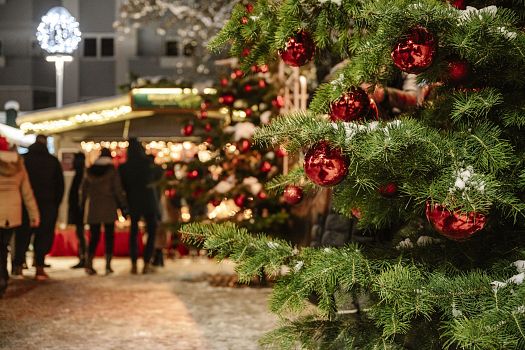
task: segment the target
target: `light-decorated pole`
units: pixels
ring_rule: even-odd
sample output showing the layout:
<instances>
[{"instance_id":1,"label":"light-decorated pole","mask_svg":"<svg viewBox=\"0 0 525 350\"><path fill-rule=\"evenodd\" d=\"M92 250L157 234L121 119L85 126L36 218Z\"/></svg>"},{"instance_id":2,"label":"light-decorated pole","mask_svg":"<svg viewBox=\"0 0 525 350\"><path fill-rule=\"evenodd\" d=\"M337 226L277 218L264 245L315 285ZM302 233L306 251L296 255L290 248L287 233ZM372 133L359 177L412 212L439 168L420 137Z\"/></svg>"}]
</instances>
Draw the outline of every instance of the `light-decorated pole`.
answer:
<instances>
[{"instance_id":1,"label":"light-decorated pole","mask_svg":"<svg viewBox=\"0 0 525 350\"><path fill-rule=\"evenodd\" d=\"M79 29L79 24L74 17L70 14L68 10L63 7L53 7L42 17L41 22L38 27L36 35L40 45L43 50L50 54L46 58L47 62L55 62L56 80L56 106L60 108L63 104L63 89L64 67L65 62L69 62L73 61L72 53L76 50L81 39L81 33Z\"/></svg>"}]
</instances>

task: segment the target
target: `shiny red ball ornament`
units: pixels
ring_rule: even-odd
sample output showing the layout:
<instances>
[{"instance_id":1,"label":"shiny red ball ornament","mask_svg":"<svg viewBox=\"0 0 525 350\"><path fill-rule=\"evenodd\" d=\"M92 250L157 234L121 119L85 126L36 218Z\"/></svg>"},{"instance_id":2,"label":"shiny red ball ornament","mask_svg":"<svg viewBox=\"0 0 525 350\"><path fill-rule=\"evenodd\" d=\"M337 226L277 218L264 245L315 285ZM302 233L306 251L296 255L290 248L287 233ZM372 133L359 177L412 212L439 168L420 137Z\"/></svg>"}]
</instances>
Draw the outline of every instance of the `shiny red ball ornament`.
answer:
<instances>
[{"instance_id":1,"label":"shiny red ball ornament","mask_svg":"<svg viewBox=\"0 0 525 350\"><path fill-rule=\"evenodd\" d=\"M347 122L363 120L367 117L370 111L370 100L366 92L360 88L352 88L345 93L337 100L330 104L330 111L329 113L331 121L342 121Z\"/></svg>"},{"instance_id":2,"label":"shiny red ball ornament","mask_svg":"<svg viewBox=\"0 0 525 350\"><path fill-rule=\"evenodd\" d=\"M284 107L285 103L284 97L282 96L275 96L277 97L272 100L272 104L274 107L279 109Z\"/></svg>"},{"instance_id":3,"label":"shiny red ball ornament","mask_svg":"<svg viewBox=\"0 0 525 350\"><path fill-rule=\"evenodd\" d=\"M396 196L398 193L398 188L397 184L393 182L390 182L381 186L380 186L378 190L382 197L390 198Z\"/></svg>"},{"instance_id":4,"label":"shiny red ball ornament","mask_svg":"<svg viewBox=\"0 0 525 350\"><path fill-rule=\"evenodd\" d=\"M247 108L246 110L245 108L245 113L247 117L250 117L253 113L252 109L251 108Z\"/></svg>"},{"instance_id":5,"label":"shiny red ball ornament","mask_svg":"<svg viewBox=\"0 0 525 350\"><path fill-rule=\"evenodd\" d=\"M242 70L238 69L236 69L235 71L234 69L234 74L236 78L240 78L244 76L244 72Z\"/></svg>"},{"instance_id":6,"label":"shiny red ball ornament","mask_svg":"<svg viewBox=\"0 0 525 350\"><path fill-rule=\"evenodd\" d=\"M303 191L301 187L293 185L287 185L284 190L283 195L284 201L292 206L301 202L303 198Z\"/></svg>"},{"instance_id":7,"label":"shiny red ball ornament","mask_svg":"<svg viewBox=\"0 0 525 350\"><path fill-rule=\"evenodd\" d=\"M241 55L243 56L241 57L246 57L250 54L251 50L248 48L244 48L242 51Z\"/></svg>"},{"instance_id":8,"label":"shiny red ball ornament","mask_svg":"<svg viewBox=\"0 0 525 350\"><path fill-rule=\"evenodd\" d=\"M166 178L170 178L176 175L175 174L175 173L173 169L167 169L165 172L165 176Z\"/></svg>"},{"instance_id":9,"label":"shiny red ball ornament","mask_svg":"<svg viewBox=\"0 0 525 350\"><path fill-rule=\"evenodd\" d=\"M470 73L470 65L466 61L460 60L457 60L448 62L448 81L453 84L460 84L464 82L469 77Z\"/></svg>"},{"instance_id":10,"label":"shiny red ball ornament","mask_svg":"<svg viewBox=\"0 0 525 350\"><path fill-rule=\"evenodd\" d=\"M191 136L193 134L194 128L193 124L188 124L183 127L182 132L184 136Z\"/></svg>"},{"instance_id":11,"label":"shiny red ball ornament","mask_svg":"<svg viewBox=\"0 0 525 350\"><path fill-rule=\"evenodd\" d=\"M294 67L299 67L304 65L312 59L314 55L315 49L315 45L313 40L310 34L303 30L296 33L293 37L289 38L284 49L279 51L279 54L282 60L288 65Z\"/></svg>"},{"instance_id":12,"label":"shiny red ball ornament","mask_svg":"<svg viewBox=\"0 0 525 350\"><path fill-rule=\"evenodd\" d=\"M212 129L212 125L210 123L206 123L204 129L206 132L210 132Z\"/></svg>"},{"instance_id":13,"label":"shiny red ball ornament","mask_svg":"<svg viewBox=\"0 0 525 350\"><path fill-rule=\"evenodd\" d=\"M245 139L244 139L242 140L241 140L238 146L238 148L241 153L245 153L249 151L251 146L251 142L249 140Z\"/></svg>"},{"instance_id":14,"label":"shiny red ball ornament","mask_svg":"<svg viewBox=\"0 0 525 350\"><path fill-rule=\"evenodd\" d=\"M254 9L254 8L253 4L249 3L247 5L246 3L245 9L246 7L246 12L248 13L252 13Z\"/></svg>"},{"instance_id":15,"label":"shiny red ball ornament","mask_svg":"<svg viewBox=\"0 0 525 350\"><path fill-rule=\"evenodd\" d=\"M205 119L208 117L208 113L207 110L201 110L199 114L198 119Z\"/></svg>"},{"instance_id":16,"label":"shiny red ball ornament","mask_svg":"<svg viewBox=\"0 0 525 350\"><path fill-rule=\"evenodd\" d=\"M313 145L306 153L304 159L304 170L309 179L320 186L332 186L341 182L346 176L348 172L349 161L342 153L341 149L333 147L326 141L320 141Z\"/></svg>"},{"instance_id":17,"label":"shiny red ball ornament","mask_svg":"<svg viewBox=\"0 0 525 350\"><path fill-rule=\"evenodd\" d=\"M473 236L477 232L483 229L486 223L486 216L482 214L473 212L469 213L456 213L450 211L440 204L427 202L426 207L426 215L429 222L433 225L434 229L444 236L452 240L459 241L465 240Z\"/></svg>"},{"instance_id":18,"label":"shiny red ball ornament","mask_svg":"<svg viewBox=\"0 0 525 350\"><path fill-rule=\"evenodd\" d=\"M267 84L265 80L263 79L261 79L260 81L259 79L258 86L263 89L266 88Z\"/></svg>"},{"instance_id":19,"label":"shiny red ball ornament","mask_svg":"<svg viewBox=\"0 0 525 350\"><path fill-rule=\"evenodd\" d=\"M199 177L199 173L198 170L194 169L196 170L189 171L187 174L187 178L191 180L197 179Z\"/></svg>"},{"instance_id":20,"label":"shiny red ball ornament","mask_svg":"<svg viewBox=\"0 0 525 350\"><path fill-rule=\"evenodd\" d=\"M248 24L249 20L248 17L244 16L241 18L241 24L245 25Z\"/></svg>"},{"instance_id":21,"label":"shiny red ball ornament","mask_svg":"<svg viewBox=\"0 0 525 350\"><path fill-rule=\"evenodd\" d=\"M267 161L263 161L260 166L260 171L266 173L270 171L272 167L272 165L271 163Z\"/></svg>"},{"instance_id":22,"label":"shiny red ball ornament","mask_svg":"<svg viewBox=\"0 0 525 350\"><path fill-rule=\"evenodd\" d=\"M176 195L176 190L173 188L169 188L171 189L166 189L164 192L165 196L170 199L175 197Z\"/></svg>"},{"instance_id":23,"label":"shiny red ball ornament","mask_svg":"<svg viewBox=\"0 0 525 350\"><path fill-rule=\"evenodd\" d=\"M419 74L429 67L433 62L437 49L437 41L432 33L422 26L415 26L406 33L403 36L395 46L391 54L392 59L396 67L403 71L408 73Z\"/></svg>"},{"instance_id":24,"label":"shiny red ball ornament","mask_svg":"<svg viewBox=\"0 0 525 350\"><path fill-rule=\"evenodd\" d=\"M233 94L229 93L223 93L219 98L219 103L229 106L231 106L233 105L235 101L235 97Z\"/></svg>"},{"instance_id":25,"label":"shiny red ball ornament","mask_svg":"<svg viewBox=\"0 0 525 350\"><path fill-rule=\"evenodd\" d=\"M210 202L212 205L216 207L220 205L222 201L220 200L222 199L216 198L214 200L213 198Z\"/></svg>"},{"instance_id":26,"label":"shiny red ball ornament","mask_svg":"<svg viewBox=\"0 0 525 350\"><path fill-rule=\"evenodd\" d=\"M451 5L457 9L461 10L465 10L466 8L465 0L451 0L450 3Z\"/></svg>"},{"instance_id":27,"label":"shiny red ball ornament","mask_svg":"<svg viewBox=\"0 0 525 350\"><path fill-rule=\"evenodd\" d=\"M244 86L244 90L245 92L249 92L252 91L253 87L251 85L247 84L245 85Z\"/></svg>"},{"instance_id":28,"label":"shiny red ball ornament","mask_svg":"<svg viewBox=\"0 0 525 350\"><path fill-rule=\"evenodd\" d=\"M226 87L229 83L229 80L226 78L222 78L220 81L220 83L222 87Z\"/></svg>"},{"instance_id":29,"label":"shiny red ball ornament","mask_svg":"<svg viewBox=\"0 0 525 350\"><path fill-rule=\"evenodd\" d=\"M275 152L276 156L280 158L284 158L288 153L287 153L286 149L280 146L275 150Z\"/></svg>"},{"instance_id":30,"label":"shiny red ball ornament","mask_svg":"<svg viewBox=\"0 0 525 350\"><path fill-rule=\"evenodd\" d=\"M239 194L234 198L234 202L238 207L242 208L245 204L246 199L246 195L244 194Z\"/></svg>"},{"instance_id":31,"label":"shiny red ball ornament","mask_svg":"<svg viewBox=\"0 0 525 350\"><path fill-rule=\"evenodd\" d=\"M260 191L257 195L257 197L261 200L266 200L268 197L267 193L264 191Z\"/></svg>"}]
</instances>

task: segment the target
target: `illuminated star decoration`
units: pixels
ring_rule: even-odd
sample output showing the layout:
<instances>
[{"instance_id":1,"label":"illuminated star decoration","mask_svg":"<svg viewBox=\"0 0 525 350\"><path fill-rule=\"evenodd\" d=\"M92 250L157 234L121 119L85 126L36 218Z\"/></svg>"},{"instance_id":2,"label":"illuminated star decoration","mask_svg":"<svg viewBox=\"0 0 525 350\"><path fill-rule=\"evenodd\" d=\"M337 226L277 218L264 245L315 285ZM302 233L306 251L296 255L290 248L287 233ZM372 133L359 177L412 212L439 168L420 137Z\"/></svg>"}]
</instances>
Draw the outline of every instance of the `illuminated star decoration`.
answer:
<instances>
[{"instance_id":1,"label":"illuminated star decoration","mask_svg":"<svg viewBox=\"0 0 525 350\"><path fill-rule=\"evenodd\" d=\"M64 7L53 7L44 15L37 29L37 39L42 49L52 54L70 54L78 48L78 45L81 40L81 33L79 29L79 24L71 14Z\"/></svg>"}]
</instances>

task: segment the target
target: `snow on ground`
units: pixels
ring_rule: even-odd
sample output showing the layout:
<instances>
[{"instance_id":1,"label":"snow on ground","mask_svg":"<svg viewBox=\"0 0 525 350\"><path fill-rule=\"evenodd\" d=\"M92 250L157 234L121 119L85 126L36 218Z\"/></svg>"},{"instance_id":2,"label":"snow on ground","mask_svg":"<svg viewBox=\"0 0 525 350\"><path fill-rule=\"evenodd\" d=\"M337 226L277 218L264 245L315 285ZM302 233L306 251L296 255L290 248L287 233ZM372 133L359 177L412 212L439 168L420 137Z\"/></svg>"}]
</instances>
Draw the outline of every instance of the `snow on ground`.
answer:
<instances>
[{"instance_id":1,"label":"snow on ground","mask_svg":"<svg viewBox=\"0 0 525 350\"><path fill-rule=\"evenodd\" d=\"M167 261L166 267L151 275L133 275L129 273L130 264L128 259L115 259L113 265L116 274L107 277L100 275L89 277L81 270L68 269L77 260L69 258L49 258L51 281L37 282L32 279L34 271L24 272L29 276L22 280L10 280L10 285L4 298L0 300L0 349L108 349L117 350L152 349L189 350L212 349L217 350L236 349L258 349L257 339L276 325L276 318L268 312L267 301L271 289L210 287L206 282L189 282L204 273L233 272L233 264L226 262L219 264L206 258L186 259ZM96 259L95 268L102 272L104 264L102 259Z\"/></svg>"}]
</instances>

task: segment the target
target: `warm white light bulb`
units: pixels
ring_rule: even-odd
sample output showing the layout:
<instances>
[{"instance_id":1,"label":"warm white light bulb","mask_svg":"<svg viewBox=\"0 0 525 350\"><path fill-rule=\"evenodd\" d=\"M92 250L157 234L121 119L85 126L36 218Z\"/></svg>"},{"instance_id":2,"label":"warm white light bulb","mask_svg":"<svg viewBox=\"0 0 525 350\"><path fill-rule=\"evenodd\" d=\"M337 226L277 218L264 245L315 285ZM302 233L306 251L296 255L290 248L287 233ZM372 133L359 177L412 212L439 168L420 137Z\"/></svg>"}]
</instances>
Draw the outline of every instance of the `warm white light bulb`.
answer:
<instances>
[{"instance_id":1,"label":"warm white light bulb","mask_svg":"<svg viewBox=\"0 0 525 350\"><path fill-rule=\"evenodd\" d=\"M79 29L79 24L71 14L64 7L52 7L42 18L42 20L37 29L36 35L42 49L52 54L70 54L78 48L79 43L81 40L81 33Z\"/></svg>"}]
</instances>

